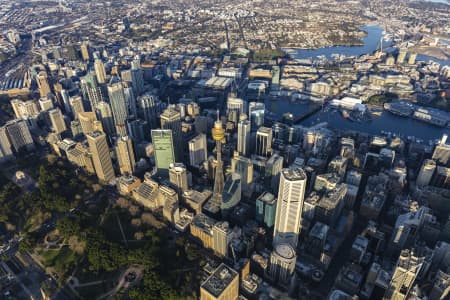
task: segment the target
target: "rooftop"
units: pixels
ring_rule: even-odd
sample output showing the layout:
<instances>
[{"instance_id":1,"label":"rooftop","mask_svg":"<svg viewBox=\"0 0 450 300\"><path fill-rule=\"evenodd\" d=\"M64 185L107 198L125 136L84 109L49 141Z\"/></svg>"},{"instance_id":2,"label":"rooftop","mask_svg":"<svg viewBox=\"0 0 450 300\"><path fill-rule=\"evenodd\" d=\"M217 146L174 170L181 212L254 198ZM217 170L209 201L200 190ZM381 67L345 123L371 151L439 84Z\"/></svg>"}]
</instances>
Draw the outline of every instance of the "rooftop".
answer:
<instances>
[{"instance_id":1,"label":"rooftop","mask_svg":"<svg viewBox=\"0 0 450 300\"><path fill-rule=\"evenodd\" d=\"M215 297L219 297L223 292L239 274L233 269L222 263L206 280L200 287L205 290Z\"/></svg>"},{"instance_id":2,"label":"rooftop","mask_svg":"<svg viewBox=\"0 0 450 300\"><path fill-rule=\"evenodd\" d=\"M302 168L287 168L285 169L283 169L282 172L283 175L286 179L291 181L304 180L306 179L306 175Z\"/></svg>"}]
</instances>

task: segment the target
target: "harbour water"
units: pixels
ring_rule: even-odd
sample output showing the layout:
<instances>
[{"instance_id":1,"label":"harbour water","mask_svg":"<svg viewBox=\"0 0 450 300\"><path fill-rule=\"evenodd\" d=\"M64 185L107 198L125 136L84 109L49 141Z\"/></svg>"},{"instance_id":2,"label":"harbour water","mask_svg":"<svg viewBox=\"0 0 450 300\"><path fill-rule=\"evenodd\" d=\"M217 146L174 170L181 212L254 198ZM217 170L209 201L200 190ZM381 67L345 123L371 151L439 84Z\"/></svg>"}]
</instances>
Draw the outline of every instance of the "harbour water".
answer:
<instances>
[{"instance_id":1,"label":"harbour water","mask_svg":"<svg viewBox=\"0 0 450 300\"><path fill-rule=\"evenodd\" d=\"M450 133L450 128L443 128L422 122L411 118L398 116L383 110L379 116L373 116L372 121L367 121L355 122L344 118L340 112L334 109L326 109L318 112L303 120L298 124L309 127L322 122L327 122L330 128L334 128L342 130L351 130L364 132L375 135L383 134L387 132L404 137L413 136L426 142L435 140L441 138L444 133ZM266 100L266 109L281 118L284 113L291 113L295 116L310 110L315 104L294 102L284 99L279 99L275 100Z\"/></svg>"},{"instance_id":2,"label":"harbour water","mask_svg":"<svg viewBox=\"0 0 450 300\"><path fill-rule=\"evenodd\" d=\"M367 26L363 26L360 28L368 33L363 39L364 45L358 46L341 46L327 47L315 49L300 49L290 48L289 52L293 58L304 59L313 58L311 59L316 59L320 56L325 56L329 59L333 59L332 54L341 54L347 56L358 56L374 52L375 51L380 48L380 42L383 35L383 28L378 25L371 25ZM424 55L417 55L417 60L422 61L429 61L431 60L442 65L450 65L450 59L442 60ZM388 52L395 50L392 48L388 48L393 44L388 41L383 41L383 48Z\"/></svg>"},{"instance_id":3,"label":"harbour water","mask_svg":"<svg viewBox=\"0 0 450 300\"><path fill-rule=\"evenodd\" d=\"M426 142L435 140L440 138L442 134L450 132L450 128L443 128L432 125L410 118L406 118L391 114L392 113L383 110L379 116L374 116L371 121L354 122L348 119L343 118L341 113L335 110L329 109L325 109L314 114L300 122L300 125L311 126L321 122L327 122L331 128L335 128L345 130L352 130L366 132L370 134L380 134L388 132L404 137L413 136ZM377 25L361 27L369 33L364 39L364 45L352 47L341 46L324 48L311 50L295 49L295 53L292 56L296 58L316 58L322 54L331 59L333 54L340 54L348 56L361 55L375 51L379 46L379 42L382 36L382 28ZM266 100L266 109L281 119L284 113L292 113L294 117L311 110L315 104L307 103L292 102L286 99L279 99ZM433 58L418 55L418 59L427 61ZM383 47L389 46L385 41ZM448 60L443 62L450 65ZM442 65L442 61L439 61Z\"/></svg>"}]
</instances>

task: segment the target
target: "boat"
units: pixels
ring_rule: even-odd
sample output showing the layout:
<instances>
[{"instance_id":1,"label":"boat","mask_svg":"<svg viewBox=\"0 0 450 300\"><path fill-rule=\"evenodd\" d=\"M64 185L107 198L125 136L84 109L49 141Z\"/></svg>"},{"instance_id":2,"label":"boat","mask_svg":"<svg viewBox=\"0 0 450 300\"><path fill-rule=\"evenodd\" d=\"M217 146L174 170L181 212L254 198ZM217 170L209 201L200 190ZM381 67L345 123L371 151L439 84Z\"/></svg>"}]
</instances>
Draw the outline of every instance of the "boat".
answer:
<instances>
[{"instance_id":1,"label":"boat","mask_svg":"<svg viewBox=\"0 0 450 300\"><path fill-rule=\"evenodd\" d=\"M345 117L345 119L349 118L350 114L345 110L343 110L341 112L344 119Z\"/></svg>"}]
</instances>

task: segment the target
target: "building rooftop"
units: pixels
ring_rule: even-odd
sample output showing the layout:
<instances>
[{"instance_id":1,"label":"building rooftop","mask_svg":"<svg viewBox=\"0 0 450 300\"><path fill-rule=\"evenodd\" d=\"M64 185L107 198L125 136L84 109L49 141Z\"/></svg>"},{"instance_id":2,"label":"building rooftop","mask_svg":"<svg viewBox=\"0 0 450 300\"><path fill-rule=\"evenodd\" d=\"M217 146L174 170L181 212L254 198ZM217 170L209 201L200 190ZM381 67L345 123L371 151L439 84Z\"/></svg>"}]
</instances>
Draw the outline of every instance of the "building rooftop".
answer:
<instances>
[{"instance_id":1,"label":"building rooftop","mask_svg":"<svg viewBox=\"0 0 450 300\"><path fill-rule=\"evenodd\" d=\"M213 226L214 226L216 222L217 221L213 219L202 213L200 213L196 215L192 221L191 225L196 227L209 234L211 234Z\"/></svg>"},{"instance_id":2,"label":"building rooftop","mask_svg":"<svg viewBox=\"0 0 450 300\"><path fill-rule=\"evenodd\" d=\"M205 290L215 297L218 298L223 292L239 274L233 269L222 263L206 280L200 287Z\"/></svg>"},{"instance_id":3,"label":"building rooftop","mask_svg":"<svg viewBox=\"0 0 450 300\"><path fill-rule=\"evenodd\" d=\"M281 257L287 259L293 259L296 255L296 253L292 246L288 245L290 244L286 244L282 243L284 244L277 244L275 247L274 252Z\"/></svg>"},{"instance_id":4,"label":"building rooftop","mask_svg":"<svg viewBox=\"0 0 450 300\"><path fill-rule=\"evenodd\" d=\"M306 179L306 175L302 168L289 168L287 169L283 169L282 172L283 175L286 179L291 181L304 180Z\"/></svg>"}]
</instances>

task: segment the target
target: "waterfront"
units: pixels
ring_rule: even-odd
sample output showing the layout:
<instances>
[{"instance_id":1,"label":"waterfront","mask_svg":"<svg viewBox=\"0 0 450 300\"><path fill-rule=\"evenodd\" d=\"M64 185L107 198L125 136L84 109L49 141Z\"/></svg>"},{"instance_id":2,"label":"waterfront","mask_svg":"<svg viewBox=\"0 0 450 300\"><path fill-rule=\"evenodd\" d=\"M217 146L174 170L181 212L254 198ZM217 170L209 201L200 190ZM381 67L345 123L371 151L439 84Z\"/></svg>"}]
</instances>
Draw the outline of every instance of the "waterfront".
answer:
<instances>
[{"instance_id":1,"label":"waterfront","mask_svg":"<svg viewBox=\"0 0 450 300\"><path fill-rule=\"evenodd\" d=\"M384 132L388 132L405 137L410 136L414 136L425 141L433 141L440 138L442 134L450 132L449 128L443 128L435 126L416 120L412 118L396 116L386 111L382 111L380 116L374 116L371 121L354 122L344 118L340 112L334 109L325 109L311 115L299 123L299 125L309 127L322 122L327 122L330 128L334 128L344 130L351 130L364 132L375 135L380 134ZM266 109L273 113L281 119L283 114L289 112L296 116L312 109L316 105L312 103L293 102L284 99L266 100Z\"/></svg>"},{"instance_id":2,"label":"waterfront","mask_svg":"<svg viewBox=\"0 0 450 300\"><path fill-rule=\"evenodd\" d=\"M291 57L299 59L310 59L308 58L316 59L320 56L324 56L329 59L333 59L332 54L338 54L348 56L358 56L374 52L375 51L380 48L380 41L382 40L383 32L383 28L378 25L367 25L360 28L368 33L363 39L364 45L358 46L338 46L313 49L307 49L287 48L287 50L291 56ZM427 62L431 60L442 65L450 65L450 59L444 60L424 55L418 54L417 56L417 60ZM396 51L392 46L392 41L383 41L383 47L384 51L389 52Z\"/></svg>"},{"instance_id":3,"label":"waterfront","mask_svg":"<svg viewBox=\"0 0 450 300\"><path fill-rule=\"evenodd\" d=\"M348 56L358 56L373 52L380 47L379 43L382 37L383 29L378 25L362 26L361 29L367 32L367 35L363 39L364 45L358 46L339 46L329 47L314 49L292 49L292 58L304 59L311 58L316 59L320 56L325 56L329 59L332 59L332 54L342 54ZM383 47L387 47L392 43L384 41L383 43Z\"/></svg>"}]
</instances>

